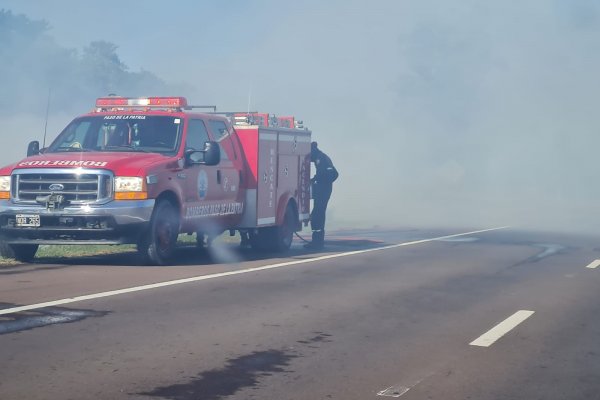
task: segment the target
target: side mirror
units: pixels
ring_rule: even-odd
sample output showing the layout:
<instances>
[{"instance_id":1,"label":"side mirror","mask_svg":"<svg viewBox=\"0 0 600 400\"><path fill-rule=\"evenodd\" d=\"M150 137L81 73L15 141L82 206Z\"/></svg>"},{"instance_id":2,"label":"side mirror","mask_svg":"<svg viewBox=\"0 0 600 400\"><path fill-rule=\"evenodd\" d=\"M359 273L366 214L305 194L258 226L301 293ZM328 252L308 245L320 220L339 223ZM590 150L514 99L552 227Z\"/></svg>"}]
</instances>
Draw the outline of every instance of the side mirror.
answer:
<instances>
[{"instance_id":1,"label":"side mirror","mask_svg":"<svg viewBox=\"0 0 600 400\"><path fill-rule=\"evenodd\" d=\"M27 153L27 157L40 154L39 141L33 141L28 144Z\"/></svg>"},{"instance_id":2,"label":"side mirror","mask_svg":"<svg viewBox=\"0 0 600 400\"><path fill-rule=\"evenodd\" d=\"M218 143L213 141L205 141L204 156L204 165L216 165L220 163L220 148Z\"/></svg>"},{"instance_id":3,"label":"side mirror","mask_svg":"<svg viewBox=\"0 0 600 400\"><path fill-rule=\"evenodd\" d=\"M210 166L219 164L220 160L220 152L219 143L212 141L206 141L205 144L204 150L200 151L194 150L188 150L185 155L187 163L191 165L197 164L201 164Z\"/></svg>"}]
</instances>

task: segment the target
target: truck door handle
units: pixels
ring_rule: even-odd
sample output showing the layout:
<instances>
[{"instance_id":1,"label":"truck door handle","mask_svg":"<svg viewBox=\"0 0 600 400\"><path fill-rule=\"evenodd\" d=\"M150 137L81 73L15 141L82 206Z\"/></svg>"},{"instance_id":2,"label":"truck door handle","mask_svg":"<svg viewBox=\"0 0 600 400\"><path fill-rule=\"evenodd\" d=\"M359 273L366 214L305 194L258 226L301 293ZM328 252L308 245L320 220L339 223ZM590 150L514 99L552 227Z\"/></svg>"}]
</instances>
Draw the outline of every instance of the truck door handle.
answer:
<instances>
[{"instance_id":1,"label":"truck door handle","mask_svg":"<svg viewBox=\"0 0 600 400\"><path fill-rule=\"evenodd\" d=\"M217 170L217 183L220 184L221 182L221 171L219 170Z\"/></svg>"}]
</instances>

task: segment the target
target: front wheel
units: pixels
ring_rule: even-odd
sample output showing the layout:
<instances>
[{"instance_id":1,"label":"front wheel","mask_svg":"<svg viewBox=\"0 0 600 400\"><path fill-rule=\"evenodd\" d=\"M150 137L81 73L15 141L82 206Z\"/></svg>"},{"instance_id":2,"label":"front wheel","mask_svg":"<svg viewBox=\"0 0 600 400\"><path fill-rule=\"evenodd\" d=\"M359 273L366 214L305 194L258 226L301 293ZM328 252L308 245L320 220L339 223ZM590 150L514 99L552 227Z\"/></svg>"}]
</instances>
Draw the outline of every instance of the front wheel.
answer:
<instances>
[{"instance_id":1,"label":"front wheel","mask_svg":"<svg viewBox=\"0 0 600 400\"><path fill-rule=\"evenodd\" d=\"M138 245L138 252L146 262L155 265L167 265L175 250L179 229L179 217L176 209L169 201L160 201L156 206L151 221L149 231L143 235Z\"/></svg>"},{"instance_id":2,"label":"front wheel","mask_svg":"<svg viewBox=\"0 0 600 400\"><path fill-rule=\"evenodd\" d=\"M38 249L39 245L35 244L8 244L0 241L0 256L6 258L15 259L21 262L31 262L35 256Z\"/></svg>"}]
</instances>

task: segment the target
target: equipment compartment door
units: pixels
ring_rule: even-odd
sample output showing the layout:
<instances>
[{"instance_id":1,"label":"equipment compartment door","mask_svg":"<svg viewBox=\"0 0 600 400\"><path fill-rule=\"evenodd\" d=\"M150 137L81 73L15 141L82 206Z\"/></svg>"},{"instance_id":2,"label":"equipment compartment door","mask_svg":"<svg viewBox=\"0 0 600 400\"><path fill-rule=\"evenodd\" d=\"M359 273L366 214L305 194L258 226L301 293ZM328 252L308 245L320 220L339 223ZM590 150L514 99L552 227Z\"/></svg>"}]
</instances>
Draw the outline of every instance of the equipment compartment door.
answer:
<instances>
[{"instance_id":1,"label":"equipment compartment door","mask_svg":"<svg viewBox=\"0 0 600 400\"><path fill-rule=\"evenodd\" d=\"M274 131L266 131L260 130L259 135L258 179L257 210L257 227L275 224L276 220L277 204L277 188L278 184L277 179L278 164L277 153L277 133Z\"/></svg>"}]
</instances>

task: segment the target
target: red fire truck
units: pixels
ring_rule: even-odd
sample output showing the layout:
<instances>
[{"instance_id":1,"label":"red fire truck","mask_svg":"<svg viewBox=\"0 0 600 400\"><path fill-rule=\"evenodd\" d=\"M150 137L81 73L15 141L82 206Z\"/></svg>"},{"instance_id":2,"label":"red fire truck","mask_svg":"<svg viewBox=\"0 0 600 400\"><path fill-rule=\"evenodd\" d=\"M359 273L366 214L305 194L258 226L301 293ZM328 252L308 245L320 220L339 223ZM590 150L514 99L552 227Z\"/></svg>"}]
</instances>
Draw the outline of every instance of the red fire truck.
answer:
<instances>
[{"instance_id":1,"label":"red fire truck","mask_svg":"<svg viewBox=\"0 0 600 400\"><path fill-rule=\"evenodd\" d=\"M184 97L129 98L112 96L97 99L94 110L73 120L47 148L39 149L39 141L30 142L26 159L0 169L0 255L31 262L39 245L70 244L135 244L145 263L168 264L180 233L216 236L225 231L248 233L253 248L282 251L291 247L293 233L308 223L310 202L310 131L296 127L293 117L284 117L285 124L266 114L253 113L224 115L214 112L198 112L199 106L190 106Z\"/></svg>"}]
</instances>

